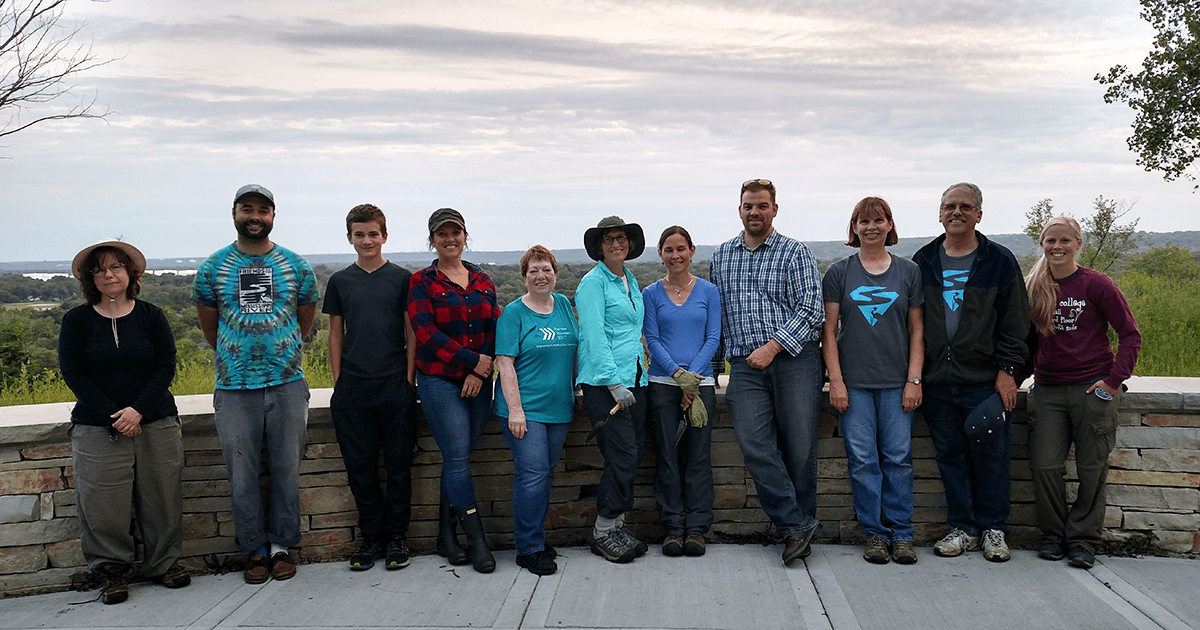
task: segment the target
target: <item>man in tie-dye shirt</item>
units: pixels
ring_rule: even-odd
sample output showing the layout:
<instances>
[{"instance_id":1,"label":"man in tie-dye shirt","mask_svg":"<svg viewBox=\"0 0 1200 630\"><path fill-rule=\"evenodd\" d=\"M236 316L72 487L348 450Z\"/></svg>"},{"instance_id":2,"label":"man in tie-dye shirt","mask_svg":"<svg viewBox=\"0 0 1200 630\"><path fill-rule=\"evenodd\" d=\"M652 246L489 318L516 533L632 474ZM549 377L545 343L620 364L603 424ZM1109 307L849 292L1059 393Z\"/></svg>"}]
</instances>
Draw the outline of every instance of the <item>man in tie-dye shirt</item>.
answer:
<instances>
[{"instance_id":1,"label":"man in tie-dye shirt","mask_svg":"<svg viewBox=\"0 0 1200 630\"><path fill-rule=\"evenodd\" d=\"M244 574L245 582L259 584L271 577L281 580L293 577L297 569L287 549L300 541L299 466L305 443L309 393L302 369L301 339L311 331L319 297L314 274L306 260L269 240L275 214L274 194L260 185L249 184L236 192L232 213L238 240L207 258L197 272L192 294L206 340L215 350L214 419L221 443L231 489L232 514L238 548L249 555ZM259 455L266 445L271 485L269 510L264 510L259 483Z\"/></svg>"}]
</instances>

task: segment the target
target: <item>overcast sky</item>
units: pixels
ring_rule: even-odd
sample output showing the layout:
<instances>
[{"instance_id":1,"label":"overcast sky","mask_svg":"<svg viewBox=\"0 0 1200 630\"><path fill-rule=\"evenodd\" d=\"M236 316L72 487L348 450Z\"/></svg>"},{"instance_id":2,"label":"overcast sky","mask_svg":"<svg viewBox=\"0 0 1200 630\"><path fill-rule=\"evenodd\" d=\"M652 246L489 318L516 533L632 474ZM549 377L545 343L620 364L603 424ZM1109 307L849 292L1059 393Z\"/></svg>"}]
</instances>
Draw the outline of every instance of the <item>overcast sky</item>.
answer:
<instances>
[{"instance_id":1,"label":"overcast sky","mask_svg":"<svg viewBox=\"0 0 1200 630\"><path fill-rule=\"evenodd\" d=\"M38 125L8 138L0 153L0 261L68 259L86 243L119 235L153 257L201 257L232 241L231 196L243 183L261 183L276 194L275 241L304 254L351 252L344 235L345 212L358 203L372 202L389 214L389 251L424 250L428 215L442 205L461 210L476 250L519 250L539 242L551 248L580 248L584 230L610 213L641 224L652 239L669 224L685 225L700 244L716 244L738 233L738 185L747 178L771 178L779 188L777 229L801 240L843 239L850 210L862 196L879 195L891 202L901 236L936 235L938 195L952 182L973 181L985 191L983 232L1019 232L1029 206L1049 196L1059 211L1087 214L1096 195L1133 202L1140 230L1200 230L1199 199L1188 182L1169 183L1137 166L1125 143L1133 113L1121 104L1106 105L1094 75L1117 63L1138 65L1151 45L1152 29L1138 18L1137 0L830 0L754 3L713 0L564 2L528 0L445 1L179 0L72 1L63 22L87 21L80 38L116 61L79 79L76 92L112 109L108 122L86 120Z\"/></svg>"}]
</instances>

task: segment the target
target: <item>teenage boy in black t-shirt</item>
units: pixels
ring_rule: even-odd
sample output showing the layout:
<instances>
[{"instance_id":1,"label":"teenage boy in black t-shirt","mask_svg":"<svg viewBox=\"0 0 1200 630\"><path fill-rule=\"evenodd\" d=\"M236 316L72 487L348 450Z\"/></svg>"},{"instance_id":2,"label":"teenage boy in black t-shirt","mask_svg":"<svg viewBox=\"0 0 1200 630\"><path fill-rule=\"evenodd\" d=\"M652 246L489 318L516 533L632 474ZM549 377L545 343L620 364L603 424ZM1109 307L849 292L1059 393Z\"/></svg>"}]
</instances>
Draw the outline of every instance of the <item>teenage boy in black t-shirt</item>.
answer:
<instances>
[{"instance_id":1,"label":"teenage boy in black t-shirt","mask_svg":"<svg viewBox=\"0 0 1200 630\"><path fill-rule=\"evenodd\" d=\"M335 388L329 407L359 515L361 548L349 559L352 570L369 570L378 558L386 558L387 570L405 568L411 561L405 538L411 515L411 463L416 429L414 375L415 337L405 311L410 272L384 259L381 248L387 241L386 219L382 211L369 203L354 207L347 216L347 237L359 256L356 262L330 276L322 311L330 316L329 357ZM386 496L381 498L377 473L378 454L381 446L387 475Z\"/></svg>"}]
</instances>

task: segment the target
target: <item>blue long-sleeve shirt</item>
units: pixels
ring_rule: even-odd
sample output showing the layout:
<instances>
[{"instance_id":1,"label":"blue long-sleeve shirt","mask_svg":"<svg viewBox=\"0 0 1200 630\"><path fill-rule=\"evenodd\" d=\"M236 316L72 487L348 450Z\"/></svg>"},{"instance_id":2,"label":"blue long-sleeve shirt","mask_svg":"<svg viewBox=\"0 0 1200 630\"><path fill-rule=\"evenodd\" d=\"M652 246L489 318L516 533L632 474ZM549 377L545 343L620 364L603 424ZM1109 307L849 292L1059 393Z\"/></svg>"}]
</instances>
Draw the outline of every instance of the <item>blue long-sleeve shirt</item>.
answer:
<instances>
[{"instance_id":1,"label":"blue long-sleeve shirt","mask_svg":"<svg viewBox=\"0 0 1200 630\"><path fill-rule=\"evenodd\" d=\"M643 386L649 384L641 340L645 309L642 294L631 271L624 269L628 291L622 279L611 272L604 263L600 263L581 279L575 293L575 301L579 325L579 368L576 384L603 386L618 383L627 387ZM641 365L641 379L636 378Z\"/></svg>"},{"instance_id":2,"label":"blue long-sleeve shirt","mask_svg":"<svg viewBox=\"0 0 1200 630\"><path fill-rule=\"evenodd\" d=\"M713 371L711 361L719 345L721 325L720 299L716 286L698 277L691 293L683 305L676 305L668 296L661 280L642 291L646 309L644 331L651 358L650 377L670 377L680 366L706 377L712 377Z\"/></svg>"}]
</instances>

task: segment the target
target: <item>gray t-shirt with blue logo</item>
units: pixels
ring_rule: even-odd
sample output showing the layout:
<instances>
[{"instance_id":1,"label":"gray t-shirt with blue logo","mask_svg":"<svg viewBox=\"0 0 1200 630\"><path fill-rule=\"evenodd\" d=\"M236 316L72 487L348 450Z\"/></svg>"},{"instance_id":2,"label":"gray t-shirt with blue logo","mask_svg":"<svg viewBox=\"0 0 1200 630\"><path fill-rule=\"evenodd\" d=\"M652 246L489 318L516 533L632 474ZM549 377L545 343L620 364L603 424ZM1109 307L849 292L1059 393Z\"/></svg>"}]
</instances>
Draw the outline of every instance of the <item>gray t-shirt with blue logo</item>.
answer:
<instances>
[{"instance_id":1,"label":"gray t-shirt with blue logo","mask_svg":"<svg viewBox=\"0 0 1200 630\"><path fill-rule=\"evenodd\" d=\"M840 304L839 330L837 334L839 357L843 379L847 387L858 389L877 389L902 387L907 379L909 352L908 312L910 308L921 306L924 301L919 268L912 260L893 256L889 269L880 274L871 274L864 269L856 253L848 258L834 263L826 272L823 282L823 300Z\"/></svg>"},{"instance_id":2,"label":"gray t-shirt with blue logo","mask_svg":"<svg viewBox=\"0 0 1200 630\"><path fill-rule=\"evenodd\" d=\"M977 249L963 256L956 257L948 255L943 248L938 248L942 265L942 293L945 315L947 340L953 342L960 321L964 296L964 290L977 253Z\"/></svg>"}]
</instances>

